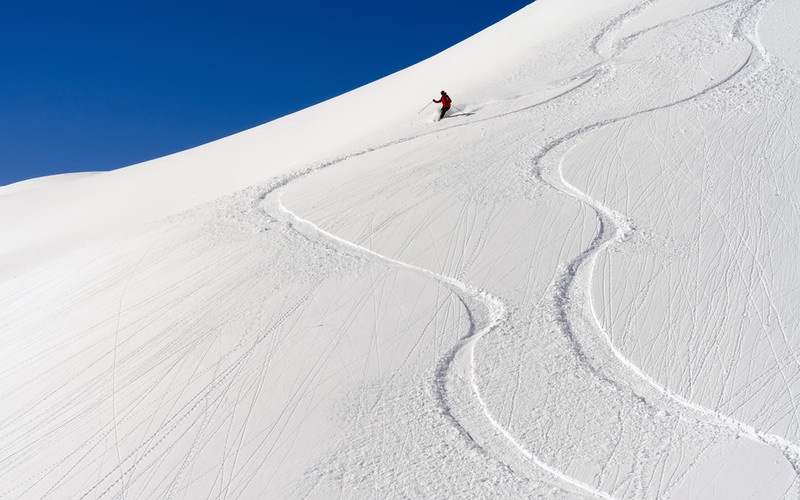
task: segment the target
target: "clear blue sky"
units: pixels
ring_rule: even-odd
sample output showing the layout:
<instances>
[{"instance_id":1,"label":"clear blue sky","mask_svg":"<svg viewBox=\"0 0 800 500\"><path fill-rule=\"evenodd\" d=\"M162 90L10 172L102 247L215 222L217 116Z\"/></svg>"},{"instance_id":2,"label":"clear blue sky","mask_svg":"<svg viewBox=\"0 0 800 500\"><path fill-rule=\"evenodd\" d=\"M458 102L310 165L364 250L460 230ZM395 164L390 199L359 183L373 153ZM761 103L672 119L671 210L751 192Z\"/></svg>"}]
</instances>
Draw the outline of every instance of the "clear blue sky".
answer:
<instances>
[{"instance_id":1,"label":"clear blue sky","mask_svg":"<svg viewBox=\"0 0 800 500\"><path fill-rule=\"evenodd\" d=\"M528 5L533 0L463 0L449 3L406 0L383 2L303 0L287 1L196 0L180 2L142 0L132 1L44 1L3 2L0 8L0 185L56 173L114 169L187 149L260 124L346 92L429 57Z\"/></svg>"}]
</instances>

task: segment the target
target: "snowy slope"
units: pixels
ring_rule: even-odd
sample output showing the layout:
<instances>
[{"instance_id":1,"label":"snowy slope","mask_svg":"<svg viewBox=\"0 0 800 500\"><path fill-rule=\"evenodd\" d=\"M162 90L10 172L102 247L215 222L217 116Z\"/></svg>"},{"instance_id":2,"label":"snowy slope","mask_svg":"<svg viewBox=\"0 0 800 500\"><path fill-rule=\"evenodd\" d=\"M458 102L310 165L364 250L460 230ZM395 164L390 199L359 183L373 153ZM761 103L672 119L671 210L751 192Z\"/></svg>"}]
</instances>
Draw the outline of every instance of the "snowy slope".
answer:
<instances>
[{"instance_id":1,"label":"snowy slope","mask_svg":"<svg viewBox=\"0 0 800 500\"><path fill-rule=\"evenodd\" d=\"M200 148L113 172L47 178L0 188L0 301L0 498L318 498L342 497L489 498L798 498L800 494L800 307L798 260L800 233L798 6L795 0L540 0L516 14L432 59L320 105ZM461 110L436 123L434 105L416 114L443 87Z\"/></svg>"}]
</instances>

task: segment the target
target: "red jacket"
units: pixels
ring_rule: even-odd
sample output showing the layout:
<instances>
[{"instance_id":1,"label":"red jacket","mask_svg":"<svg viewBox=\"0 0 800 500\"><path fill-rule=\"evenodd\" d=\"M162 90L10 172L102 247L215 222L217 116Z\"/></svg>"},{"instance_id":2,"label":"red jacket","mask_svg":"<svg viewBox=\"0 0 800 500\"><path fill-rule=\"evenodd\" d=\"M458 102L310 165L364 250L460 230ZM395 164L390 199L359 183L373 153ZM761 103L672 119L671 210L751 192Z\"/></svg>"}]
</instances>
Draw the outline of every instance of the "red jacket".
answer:
<instances>
[{"instance_id":1,"label":"red jacket","mask_svg":"<svg viewBox=\"0 0 800 500\"><path fill-rule=\"evenodd\" d=\"M442 107L445 108L450 108L452 100L451 99L447 94L442 95L442 96L440 100L434 100L435 103L442 103Z\"/></svg>"}]
</instances>

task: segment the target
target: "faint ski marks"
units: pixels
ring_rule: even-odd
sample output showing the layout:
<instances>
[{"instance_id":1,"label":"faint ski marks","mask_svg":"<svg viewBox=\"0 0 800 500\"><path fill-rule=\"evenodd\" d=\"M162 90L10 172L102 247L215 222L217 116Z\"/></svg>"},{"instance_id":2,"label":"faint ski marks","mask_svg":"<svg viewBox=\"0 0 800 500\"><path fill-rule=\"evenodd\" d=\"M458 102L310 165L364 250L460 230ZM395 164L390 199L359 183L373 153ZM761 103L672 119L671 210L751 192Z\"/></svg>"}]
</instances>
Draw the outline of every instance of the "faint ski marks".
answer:
<instances>
[{"instance_id":1,"label":"faint ski marks","mask_svg":"<svg viewBox=\"0 0 800 500\"><path fill-rule=\"evenodd\" d=\"M190 431L199 421L189 421L192 414L217 404L227 396L227 385L238 376L261 343L293 314L297 309L309 299L309 291L289 306L272 326L257 337L246 351L233 360L232 364L226 368L175 412L171 414L158 430L142 441L142 443L124 457L121 463L130 463L121 476L112 481L104 490L98 492L101 485L112 477L117 468L110 471L88 488L79 498L86 498L93 494L97 498L104 497L124 481L125 476L130 476L137 466L163 446L165 448L158 453L158 457L163 457L174 448L176 443ZM179 433L176 439L168 444L164 441L175 433ZM155 460L144 471L153 467L160 462ZM204 425L201 419L200 425Z\"/></svg>"},{"instance_id":2,"label":"faint ski marks","mask_svg":"<svg viewBox=\"0 0 800 500\"><path fill-rule=\"evenodd\" d=\"M117 469L119 469L121 474L120 480L122 485L121 491L121 495L124 499L125 493L124 472L122 468L123 463L120 448L118 430L118 420L116 406L116 378L118 359L119 334L123 302L130 283L145 258L158 240L157 236L135 265L124 285L118 306L114 341L112 373L112 404L113 426L116 452L118 461Z\"/></svg>"}]
</instances>

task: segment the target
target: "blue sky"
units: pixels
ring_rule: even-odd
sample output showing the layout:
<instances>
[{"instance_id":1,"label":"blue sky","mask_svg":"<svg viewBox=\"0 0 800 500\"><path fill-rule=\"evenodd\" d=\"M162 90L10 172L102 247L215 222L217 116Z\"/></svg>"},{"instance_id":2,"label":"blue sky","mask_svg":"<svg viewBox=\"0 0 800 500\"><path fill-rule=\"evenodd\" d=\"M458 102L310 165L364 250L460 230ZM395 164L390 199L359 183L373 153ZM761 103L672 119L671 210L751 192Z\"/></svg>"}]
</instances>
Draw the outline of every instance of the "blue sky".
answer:
<instances>
[{"instance_id":1,"label":"blue sky","mask_svg":"<svg viewBox=\"0 0 800 500\"><path fill-rule=\"evenodd\" d=\"M110 170L184 150L260 124L346 92L429 57L521 9L532 0L504 0L500 2L465 0L448 4L408 0L394 2L334 1L194 1L178 2L144 0L133 2L100 1L32 2L0 5L0 186L38 176L67 172Z\"/></svg>"}]
</instances>

